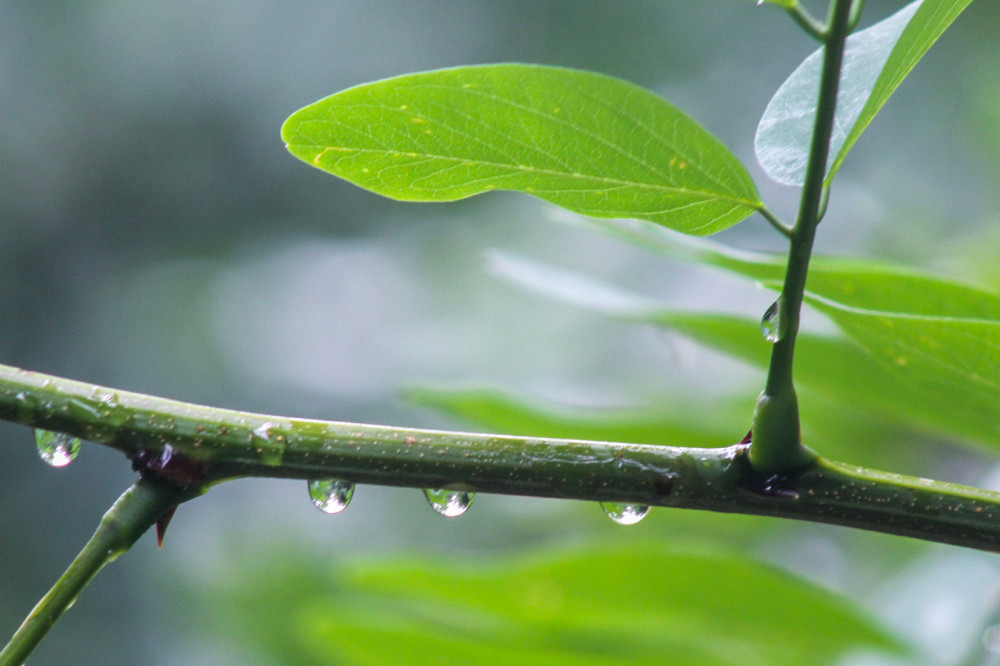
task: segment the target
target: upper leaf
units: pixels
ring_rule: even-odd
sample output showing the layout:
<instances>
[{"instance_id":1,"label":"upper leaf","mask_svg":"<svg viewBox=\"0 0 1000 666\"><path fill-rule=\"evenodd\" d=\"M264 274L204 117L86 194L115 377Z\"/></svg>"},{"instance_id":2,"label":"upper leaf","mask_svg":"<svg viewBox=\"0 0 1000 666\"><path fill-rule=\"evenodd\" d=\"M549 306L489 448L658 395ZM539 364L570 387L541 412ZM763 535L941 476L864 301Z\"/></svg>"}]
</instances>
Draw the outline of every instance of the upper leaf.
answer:
<instances>
[{"instance_id":1,"label":"upper leaf","mask_svg":"<svg viewBox=\"0 0 1000 666\"><path fill-rule=\"evenodd\" d=\"M531 65L504 64L447 69L408 75L351 88L297 111L285 122L281 134L290 152L308 163L384 196L406 201L451 201L492 190L519 190L588 216L646 219L691 234L710 234L735 224L761 207L758 192L744 166L709 132L656 95L621 80L589 72Z\"/></svg>"},{"instance_id":2,"label":"upper leaf","mask_svg":"<svg viewBox=\"0 0 1000 666\"><path fill-rule=\"evenodd\" d=\"M828 184L859 137L898 86L927 51L971 0L916 0L888 18L847 38L826 178ZM755 149L758 160L768 175L780 183L799 186L803 183L815 116L823 49L819 49L807 58L781 86L768 105L759 124L755 141Z\"/></svg>"}]
</instances>

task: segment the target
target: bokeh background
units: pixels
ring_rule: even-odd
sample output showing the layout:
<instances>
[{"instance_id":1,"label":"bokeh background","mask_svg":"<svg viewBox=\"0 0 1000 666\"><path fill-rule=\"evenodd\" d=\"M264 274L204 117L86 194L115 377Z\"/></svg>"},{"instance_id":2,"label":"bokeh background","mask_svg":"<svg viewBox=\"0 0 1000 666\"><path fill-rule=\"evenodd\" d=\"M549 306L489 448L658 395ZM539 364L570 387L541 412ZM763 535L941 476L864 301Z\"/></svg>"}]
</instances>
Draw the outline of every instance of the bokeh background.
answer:
<instances>
[{"instance_id":1,"label":"bokeh background","mask_svg":"<svg viewBox=\"0 0 1000 666\"><path fill-rule=\"evenodd\" d=\"M755 165L751 140L770 95L814 45L779 11L747 1L641 0L320 1L0 0L0 363L200 403L295 416L431 427L473 427L407 401L403 386L500 387L522 397L580 406L644 406L683 397L713 429L739 439L747 426L760 375L663 331L616 322L519 290L486 270L495 249L576 270L685 307L761 313L774 296L565 223L567 214L533 199L500 193L446 205L399 204L362 192L302 164L284 152L278 128L293 110L348 86L410 71L507 60L601 70L653 89L701 121L749 165L771 208L793 218L796 190L772 185ZM843 530L660 510L630 529L613 525L594 505L482 495L463 518L446 521L428 508L417 491L360 487L348 511L331 518L311 508L303 482L248 480L226 484L179 510L161 552L149 536L99 577L38 651L34 664L231 664L271 662L225 609L236 588L251 612L265 617L282 605L254 582L295 566L304 587L311 567L390 554L480 560L583 543L674 539L740 549L855 597L888 625L918 641L946 664L974 651L1000 600L1000 570L994 557ZM1000 286L997 177L1000 172L1000 5L984 1L971 6L884 110L842 170L818 242L819 251L892 259ZM38 460L29 430L0 423L0 634L8 636L89 536L101 514L134 478L117 452L88 444L73 465L55 471ZM879 459L897 470L995 486L992 462L958 447L887 426ZM722 234L719 240L744 247L779 249L774 232L758 217ZM868 0L866 23L884 17L903 3ZM719 408L743 400L745 411Z\"/></svg>"}]
</instances>

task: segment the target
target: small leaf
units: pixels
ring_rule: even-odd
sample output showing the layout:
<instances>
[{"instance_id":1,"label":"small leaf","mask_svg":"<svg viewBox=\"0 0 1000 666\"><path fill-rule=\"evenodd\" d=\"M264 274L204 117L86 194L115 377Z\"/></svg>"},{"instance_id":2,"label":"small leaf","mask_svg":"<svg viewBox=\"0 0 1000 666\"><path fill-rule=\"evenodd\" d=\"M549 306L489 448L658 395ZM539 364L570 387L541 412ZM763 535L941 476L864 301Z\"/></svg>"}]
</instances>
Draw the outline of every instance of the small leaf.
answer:
<instances>
[{"instance_id":1,"label":"small leaf","mask_svg":"<svg viewBox=\"0 0 1000 666\"><path fill-rule=\"evenodd\" d=\"M828 184L859 137L891 95L920 59L971 0L916 0L886 19L849 37L846 46L826 179ZM759 162L771 178L782 184L799 185L803 183L813 129L823 54L823 49L819 49L807 58L781 86L770 102L759 123L755 143L755 151Z\"/></svg>"},{"instance_id":2,"label":"small leaf","mask_svg":"<svg viewBox=\"0 0 1000 666\"><path fill-rule=\"evenodd\" d=\"M757 191L746 169L719 141L689 117L655 95L629 83L590 72L530 65L504 64L440 70L398 77L345 90L296 112L284 124L281 134L291 153L310 164L380 194L406 201L452 201L492 190L521 191L582 214L597 217L643 218L690 234L710 234L737 223L761 207Z\"/></svg>"}]
</instances>

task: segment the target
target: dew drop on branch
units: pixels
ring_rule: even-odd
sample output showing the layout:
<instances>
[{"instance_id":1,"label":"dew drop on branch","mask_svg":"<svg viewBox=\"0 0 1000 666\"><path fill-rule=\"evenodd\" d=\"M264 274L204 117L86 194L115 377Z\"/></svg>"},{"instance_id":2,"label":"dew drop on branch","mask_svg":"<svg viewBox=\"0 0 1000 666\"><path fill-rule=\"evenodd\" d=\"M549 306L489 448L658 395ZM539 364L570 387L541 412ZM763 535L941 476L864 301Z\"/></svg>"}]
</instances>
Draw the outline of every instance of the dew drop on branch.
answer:
<instances>
[{"instance_id":1,"label":"dew drop on branch","mask_svg":"<svg viewBox=\"0 0 1000 666\"><path fill-rule=\"evenodd\" d=\"M779 298L766 309L761 322L761 330L764 337L768 342L775 343L782 339L784 335L780 313L780 307L781 299Z\"/></svg>"},{"instance_id":2,"label":"dew drop on branch","mask_svg":"<svg viewBox=\"0 0 1000 666\"><path fill-rule=\"evenodd\" d=\"M54 467L62 467L67 465L75 459L81 446L81 439L66 434L40 429L35 429L34 434L38 452L43 461Z\"/></svg>"},{"instance_id":3,"label":"dew drop on branch","mask_svg":"<svg viewBox=\"0 0 1000 666\"><path fill-rule=\"evenodd\" d=\"M308 481L308 490L312 503L320 510L328 514L334 514L343 511L349 504L353 496L355 485L346 481L330 478L314 479Z\"/></svg>"},{"instance_id":4,"label":"dew drop on branch","mask_svg":"<svg viewBox=\"0 0 1000 666\"><path fill-rule=\"evenodd\" d=\"M474 493L470 492L462 491L438 489L425 489L424 493L431 507L440 514L446 517L456 517L463 514L470 506L474 498Z\"/></svg>"},{"instance_id":5,"label":"dew drop on branch","mask_svg":"<svg viewBox=\"0 0 1000 666\"><path fill-rule=\"evenodd\" d=\"M632 525L637 523L646 516L650 508L648 505L622 503L608 502L601 502L600 505L606 514L615 522L621 525Z\"/></svg>"}]
</instances>

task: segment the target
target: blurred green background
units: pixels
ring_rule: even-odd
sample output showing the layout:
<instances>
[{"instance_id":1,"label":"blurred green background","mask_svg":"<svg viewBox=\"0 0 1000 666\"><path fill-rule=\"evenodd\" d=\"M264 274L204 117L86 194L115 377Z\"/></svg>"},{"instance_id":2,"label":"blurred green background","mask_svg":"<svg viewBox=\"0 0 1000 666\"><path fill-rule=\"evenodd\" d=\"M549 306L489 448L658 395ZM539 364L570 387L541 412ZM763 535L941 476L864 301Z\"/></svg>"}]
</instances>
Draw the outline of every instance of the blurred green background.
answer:
<instances>
[{"instance_id":1,"label":"blurred green background","mask_svg":"<svg viewBox=\"0 0 1000 666\"><path fill-rule=\"evenodd\" d=\"M578 406L646 406L677 399L727 445L745 433L760 376L668 332L611 321L519 290L487 272L485 253L495 249L557 264L687 307L758 314L774 299L768 293L562 223L568 214L531 199L501 193L442 206L392 203L329 177L290 158L279 141L279 125L295 109L353 84L423 69L498 61L535 62L598 70L654 89L703 123L749 164L769 206L791 219L797 192L768 183L752 158L755 123L775 88L814 47L781 12L748 1L641 0L317 1L0 0L0 362L170 398L285 415L430 427L474 427L405 401L401 386L500 387L522 397ZM163 664L312 663L293 628L270 635L258 627L285 627L296 601L325 590L338 563L417 555L435 561L485 562L594 543L623 551L651 542L751 554L851 596L889 628L946 664L974 650L1000 601L1000 570L994 557L831 528L660 510L633 528L615 526L593 505L481 495L465 517L447 521L430 510L416 491L360 487L348 511L332 518L311 508L304 483L249 480L224 485L179 510L161 552L151 536L99 577L38 651L34 664ZM1000 286L999 234L1000 72L1000 4L982 1L972 5L896 95L839 174L818 251L895 259ZM90 444L67 469L51 470L37 458L29 430L0 423L0 634L8 636L89 536L101 514L134 478L118 453ZM895 470L990 486L1000 485L991 460L892 426L865 423L880 440L857 447L858 462L877 459ZM753 218L720 236L743 247L781 249L767 223ZM830 414L815 416L816 431L851 437L853 424ZM865 23L882 18L904 3L868 0Z\"/></svg>"}]
</instances>

